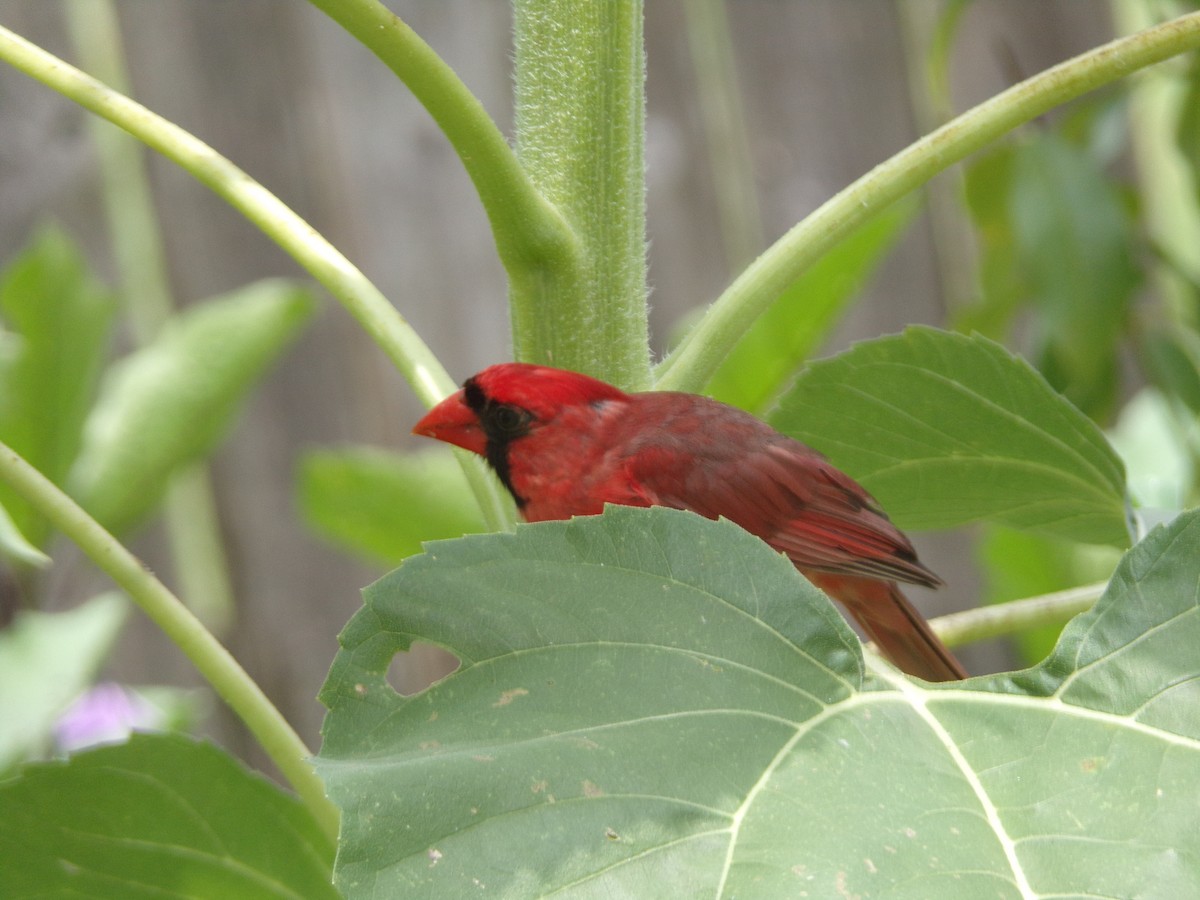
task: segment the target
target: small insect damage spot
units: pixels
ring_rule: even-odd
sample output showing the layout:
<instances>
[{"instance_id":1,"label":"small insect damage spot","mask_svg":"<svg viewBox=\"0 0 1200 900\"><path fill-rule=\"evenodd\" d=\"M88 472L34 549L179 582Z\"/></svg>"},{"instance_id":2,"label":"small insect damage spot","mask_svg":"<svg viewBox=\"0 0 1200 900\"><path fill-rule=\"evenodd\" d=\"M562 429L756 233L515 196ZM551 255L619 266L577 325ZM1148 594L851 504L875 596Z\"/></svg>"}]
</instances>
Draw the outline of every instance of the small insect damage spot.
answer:
<instances>
[{"instance_id":1,"label":"small insect damage spot","mask_svg":"<svg viewBox=\"0 0 1200 900\"><path fill-rule=\"evenodd\" d=\"M497 701L491 704L492 708L498 708L510 705L517 698L528 695L529 691L524 688L515 688L509 690L503 691Z\"/></svg>"}]
</instances>

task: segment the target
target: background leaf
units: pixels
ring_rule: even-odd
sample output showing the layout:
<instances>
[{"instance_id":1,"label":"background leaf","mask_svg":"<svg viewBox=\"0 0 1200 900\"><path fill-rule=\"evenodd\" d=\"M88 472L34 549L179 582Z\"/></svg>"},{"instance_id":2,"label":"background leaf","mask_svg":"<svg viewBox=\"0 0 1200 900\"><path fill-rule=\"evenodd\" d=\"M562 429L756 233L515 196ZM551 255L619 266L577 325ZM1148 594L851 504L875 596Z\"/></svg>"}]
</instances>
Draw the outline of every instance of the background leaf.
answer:
<instances>
[{"instance_id":1,"label":"background leaf","mask_svg":"<svg viewBox=\"0 0 1200 900\"><path fill-rule=\"evenodd\" d=\"M440 449L404 455L366 447L311 451L303 457L298 474L298 502L307 523L327 540L372 562L392 565L421 550L421 541L454 537L486 530L471 492L453 455Z\"/></svg>"},{"instance_id":2,"label":"background leaf","mask_svg":"<svg viewBox=\"0 0 1200 900\"><path fill-rule=\"evenodd\" d=\"M1123 409L1120 417L1109 432L1109 440L1124 462L1129 493L1137 502L1143 515L1149 510L1161 510L1172 516L1185 507L1193 494L1195 461L1189 450L1186 430L1190 425L1181 423L1172 404L1157 389L1145 388L1131 397Z\"/></svg>"},{"instance_id":3,"label":"background leaf","mask_svg":"<svg viewBox=\"0 0 1200 900\"><path fill-rule=\"evenodd\" d=\"M19 613L12 625L0 633L0 776L31 755L48 750L55 722L77 696L87 688L115 640L128 610L128 605L122 595L105 593L68 612L50 613L27 611Z\"/></svg>"},{"instance_id":4,"label":"background leaf","mask_svg":"<svg viewBox=\"0 0 1200 900\"><path fill-rule=\"evenodd\" d=\"M965 207L974 223L979 252L977 275L980 295L977 301L954 313L953 329L967 333L978 332L996 341L1005 340L1016 316L1027 299L1029 289L1018 260L1017 246L1011 225L1008 198L1011 192L1016 148L1011 144L1004 144L983 154L966 166L964 173Z\"/></svg>"},{"instance_id":5,"label":"background leaf","mask_svg":"<svg viewBox=\"0 0 1200 900\"><path fill-rule=\"evenodd\" d=\"M42 567L50 563L50 558L26 539L15 524L5 508L0 504L0 557L35 567Z\"/></svg>"},{"instance_id":6,"label":"background leaf","mask_svg":"<svg viewBox=\"0 0 1200 900\"><path fill-rule=\"evenodd\" d=\"M0 318L11 331L0 359L0 438L56 484L62 485L80 447L82 428L108 348L114 305L111 295L91 277L77 248L60 230L46 227L0 277ZM43 546L50 528L9 486L0 483L0 504L7 509L18 529L34 545Z\"/></svg>"},{"instance_id":7,"label":"background leaf","mask_svg":"<svg viewBox=\"0 0 1200 900\"><path fill-rule=\"evenodd\" d=\"M1168 396L1176 397L1194 413L1200 413L1200 334L1181 324L1175 324L1169 327L1156 327L1147 329L1140 337L1138 346L1139 358L1148 377Z\"/></svg>"},{"instance_id":8,"label":"background leaf","mask_svg":"<svg viewBox=\"0 0 1200 900\"><path fill-rule=\"evenodd\" d=\"M1123 466L1096 426L1060 396L1025 363L992 341L915 326L898 335L864 342L835 357L808 365L782 403L771 423L830 456L835 463L861 482L904 529L944 528L983 519L1082 542L1128 545Z\"/></svg>"},{"instance_id":9,"label":"background leaf","mask_svg":"<svg viewBox=\"0 0 1200 900\"><path fill-rule=\"evenodd\" d=\"M978 300L955 315L954 328L967 332L978 331L998 341L1027 341L1030 358L1050 383L1090 417L1104 422L1115 410L1121 373L1119 347L1129 332L1131 304L1143 277L1137 239L1136 206L1128 189L1105 172L1124 148L1129 114L1124 95L1109 91L1074 106L1061 123L1026 134L1025 139L993 149L966 170L966 201L980 244Z\"/></svg>"},{"instance_id":10,"label":"background leaf","mask_svg":"<svg viewBox=\"0 0 1200 900\"><path fill-rule=\"evenodd\" d=\"M132 900L136 898L336 898L329 876L334 849L299 802L213 746L174 735L135 735L128 743L75 755L68 762L30 766L19 778L0 785L0 857L20 864L0 866L0 896L13 899L64 896Z\"/></svg>"},{"instance_id":11,"label":"background leaf","mask_svg":"<svg viewBox=\"0 0 1200 900\"><path fill-rule=\"evenodd\" d=\"M124 532L155 505L173 471L210 453L228 430L244 397L297 333L315 309L308 292L288 282L269 279L199 305L176 316L155 342L131 354L107 372L100 396L87 421L84 446L72 475L73 489L84 507L111 531Z\"/></svg>"},{"instance_id":12,"label":"background leaf","mask_svg":"<svg viewBox=\"0 0 1200 900\"><path fill-rule=\"evenodd\" d=\"M1115 404L1117 384L1116 350L1141 273L1135 262L1132 217L1114 183L1105 176L1088 152L1051 133L1039 133L1037 138L1019 146L1014 160L1010 210L1020 264L1026 273L1033 303L1040 309L1040 368L1052 385L1093 418L1104 418Z\"/></svg>"},{"instance_id":13,"label":"background leaf","mask_svg":"<svg viewBox=\"0 0 1200 900\"><path fill-rule=\"evenodd\" d=\"M435 544L368 590L365 607L349 625L322 698L330 707L319 767L345 816L337 879L346 896L568 893L577 896L918 896L924 898L1135 895L1148 883L1174 898L1200 892L1200 817L1193 796L1200 769L1200 624L1195 586L1200 578L1200 514L1190 513L1154 533L1125 558L1111 588L1092 611L1069 626L1052 659L1028 672L945 685L917 685L887 667L862 683L856 641L825 600L776 553L731 525L671 510L612 508L603 516L519 527L514 535L486 535ZM418 696L403 698L383 678L391 657L417 637L450 647L463 662L459 670Z\"/></svg>"},{"instance_id":14,"label":"background leaf","mask_svg":"<svg viewBox=\"0 0 1200 900\"><path fill-rule=\"evenodd\" d=\"M798 366L814 352L838 321L840 316L911 222L915 208L910 202L890 206L832 249L791 285L776 300L732 350L708 384L706 393L722 401L759 414L766 410L794 375Z\"/></svg>"},{"instance_id":15,"label":"background leaf","mask_svg":"<svg viewBox=\"0 0 1200 900\"><path fill-rule=\"evenodd\" d=\"M1179 150L1190 166L1193 172L1200 171L1200 59L1193 56L1187 71L1185 93L1179 105L1179 116L1176 126L1176 140ZM1200 199L1200 184L1193 183L1198 199Z\"/></svg>"}]
</instances>

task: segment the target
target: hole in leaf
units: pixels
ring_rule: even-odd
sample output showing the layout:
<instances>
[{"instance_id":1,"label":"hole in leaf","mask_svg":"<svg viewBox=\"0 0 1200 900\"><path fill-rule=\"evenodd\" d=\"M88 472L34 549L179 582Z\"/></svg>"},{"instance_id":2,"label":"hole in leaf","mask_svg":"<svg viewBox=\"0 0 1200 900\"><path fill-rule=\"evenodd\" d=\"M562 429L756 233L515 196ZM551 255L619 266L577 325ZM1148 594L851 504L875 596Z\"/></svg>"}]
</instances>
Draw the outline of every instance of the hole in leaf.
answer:
<instances>
[{"instance_id":1,"label":"hole in leaf","mask_svg":"<svg viewBox=\"0 0 1200 900\"><path fill-rule=\"evenodd\" d=\"M454 655L443 649L429 644L414 642L408 652L399 652L395 654L389 666L386 676L389 685L400 694L404 696L412 696L424 690L436 681L449 675L459 668L460 662Z\"/></svg>"}]
</instances>

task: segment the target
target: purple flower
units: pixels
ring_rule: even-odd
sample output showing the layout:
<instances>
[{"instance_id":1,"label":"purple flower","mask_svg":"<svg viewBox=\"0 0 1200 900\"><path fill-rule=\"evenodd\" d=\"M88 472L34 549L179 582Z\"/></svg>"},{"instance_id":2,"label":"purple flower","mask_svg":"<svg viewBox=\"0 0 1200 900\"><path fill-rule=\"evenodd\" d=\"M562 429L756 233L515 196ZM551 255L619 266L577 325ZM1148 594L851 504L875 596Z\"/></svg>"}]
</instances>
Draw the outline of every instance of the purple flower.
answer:
<instances>
[{"instance_id":1,"label":"purple flower","mask_svg":"<svg viewBox=\"0 0 1200 900\"><path fill-rule=\"evenodd\" d=\"M113 682L101 682L79 697L59 720L55 728L55 742L62 752L69 753L98 744L119 742L127 739L133 730L151 730L161 726L161 712L135 693Z\"/></svg>"}]
</instances>

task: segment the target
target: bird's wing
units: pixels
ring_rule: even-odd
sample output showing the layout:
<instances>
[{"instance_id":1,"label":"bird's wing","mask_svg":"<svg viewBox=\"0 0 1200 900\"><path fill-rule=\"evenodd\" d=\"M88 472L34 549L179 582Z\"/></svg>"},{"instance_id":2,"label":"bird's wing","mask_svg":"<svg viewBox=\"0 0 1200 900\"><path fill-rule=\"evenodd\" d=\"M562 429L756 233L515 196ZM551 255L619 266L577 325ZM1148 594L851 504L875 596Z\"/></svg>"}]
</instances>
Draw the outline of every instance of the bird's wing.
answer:
<instances>
[{"instance_id":1,"label":"bird's wing","mask_svg":"<svg viewBox=\"0 0 1200 900\"><path fill-rule=\"evenodd\" d=\"M668 442L645 446L626 460L626 478L643 505L660 505L689 510L710 518L727 517L786 555L801 569L936 586L941 580L918 561L912 546L862 487L832 466L822 455L788 438L759 442L749 449L730 450L730 441L716 441L711 452L697 453L694 447L676 448Z\"/></svg>"}]
</instances>

